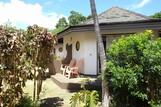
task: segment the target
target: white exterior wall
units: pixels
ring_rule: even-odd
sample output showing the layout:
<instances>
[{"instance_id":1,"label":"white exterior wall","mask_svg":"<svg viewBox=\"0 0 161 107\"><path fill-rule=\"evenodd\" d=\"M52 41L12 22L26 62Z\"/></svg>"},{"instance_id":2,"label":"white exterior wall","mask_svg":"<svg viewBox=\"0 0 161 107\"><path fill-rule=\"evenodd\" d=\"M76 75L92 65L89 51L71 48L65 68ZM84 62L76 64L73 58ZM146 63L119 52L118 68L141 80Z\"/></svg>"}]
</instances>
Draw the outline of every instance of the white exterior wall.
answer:
<instances>
[{"instance_id":1,"label":"white exterior wall","mask_svg":"<svg viewBox=\"0 0 161 107\"><path fill-rule=\"evenodd\" d=\"M64 51L63 44L58 44L55 48L55 53L58 59L64 59L65 57L63 50L62 52L59 52L59 48L62 47Z\"/></svg>"},{"instance_id":2,"label":"white exterior wall","mask_svg":"<svg viewBox=\"0 0 161 107\"><path fill-rule=\"evenodd\" d=\"M65 36L64 37L64 41L63 46L64 50L63 51L65 54L64 53L65 57L67 53L66 48L66 44L71 45L72 43L72 55L73 53L72 57L78 60L79 59L83 58L84 56L84 43L83 36L84 35L80 34L79 35L75 33L71 33ZM78 52L76 49L76 42L79 41L80 43L80 48Z\"/></svg>"},{"instance_id":3,"label":"white exterior wall","mask_svg":"<svg viewBox=\"0 0 161 107\"><path fill-rule=\"evenodd\" d=\"M90 32L86 33L85 40L84 38L85 42L84 45L85 43L85 60L86 58L85 63L85 74L92 75L97 75L97 50L95 33L88 33Z\"/></svg>"},{"instance_id":4,"label":"white exterior wall","mask_svg":"<svg viewBox=\"0 0 161 107\"><path fill-rule=\"evenodd\" d=\"M60 53L57 51L56 53L63 58L65 58L67 53L66 49L66 45L68 42L68 45L72 44L72 58L78 60L83 58L84 60L84 65L81 72L82 74L91 75L97 75L97 53L96 40L95 33L93 32L71 32L73 33L68 33L68 34L64 36L63 51L64 52ZM128 33L132 33L141 32L144 30L138 29L134 29L132 30L126 30L122 31L120 30L108 32L107 31L103 31L102 34L107 34L106 39L106 48L108 48L112 42L113 40L117 39L122 35L114 35L112 34ZM79 41L80 43L80 49L78 52L76 49L76 42ZM154 31L155 34L157 34L157 31Z\"/></svg>"},{"instance_id":5,"label":"white exterior wall","mask_svg":"<svg viewBox=\"0 0 161 107\"><path fill-rule=\"evenodd\" d=\"M85 33L75 32L77 33L69 33L69 34L64 36L63 51L64 55L63 57L65 58L67 53L66 49L66 45L68 42L68 45L72 44L72 58L77 59L75 60L84 59L84 62L83 67L81 72L82 74L91 75L97 75L97 65L96 52L97 54L96 47L96 39L94 33L87 32ZM79 41L80 43L80 48L78 52L76 49L76 42Z\"/></svg>"}]
</instances>

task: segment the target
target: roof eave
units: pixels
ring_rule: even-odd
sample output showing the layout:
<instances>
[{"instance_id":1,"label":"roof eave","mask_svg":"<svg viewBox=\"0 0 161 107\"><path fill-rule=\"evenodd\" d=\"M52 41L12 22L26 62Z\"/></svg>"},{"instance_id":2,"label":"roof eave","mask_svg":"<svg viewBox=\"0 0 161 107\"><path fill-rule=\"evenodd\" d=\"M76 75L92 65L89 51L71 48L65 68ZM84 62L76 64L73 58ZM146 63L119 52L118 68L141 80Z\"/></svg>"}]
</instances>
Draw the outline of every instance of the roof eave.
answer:
<instances>
[{"instance_id":1,"label":"roof eave","mask_svg":"<svg viewBox=\"0 0 161 107\"><path fill-rule=\"evenodd\" d=\"M68 33L75 31L85 31L83 30L89 31L94 30L94 24L87 24L85 25L81 25L71 26L62 31L57 34L58 38L60 37L61 39L62 35L66 35L65 34ZM161 19L150 19L148 20L144 20L132 21L120 22L116 22L104 23L100 23L100 27L111 25L110 26L112 25L115 26L116 25L121 26L123 24L134 24L147 23L160 22L161 24ZM90 27L90 29L87 28ZM66 33L64 34L62 33ZM85 29L86 28L88 29Z\"/></svg>"}]
</instances>

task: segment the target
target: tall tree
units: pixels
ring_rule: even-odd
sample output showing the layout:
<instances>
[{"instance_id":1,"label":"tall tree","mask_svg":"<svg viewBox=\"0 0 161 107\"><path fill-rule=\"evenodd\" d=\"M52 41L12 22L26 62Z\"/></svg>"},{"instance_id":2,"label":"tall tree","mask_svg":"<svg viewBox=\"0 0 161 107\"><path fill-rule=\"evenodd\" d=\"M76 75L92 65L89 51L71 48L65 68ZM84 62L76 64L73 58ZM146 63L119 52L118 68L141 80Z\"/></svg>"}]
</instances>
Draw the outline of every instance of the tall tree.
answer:
<instances>
[{"instance_id":1,"label":"tall tree","mask_svg":"<svg viewBox=\"0 0 161 107\"><path fill-rule=\"evenodd\" d=\"M56 25L56 28L65 28L69 25L68 24L65 18L65 17L62 17L62 19L61 17Z\"/></svg>"},{"instance_id":2,"label":"tall tree","mask_svg":"<svg viewBox=\"0 0 161 107\"><path fill-rule=\"evenodd\" d=\"M102 79L102 107L109 107L110 98L109 95L109 90L106 83L104 79L105 65L106 59L105 52L102 39L100 32L100 30L98 18L96 10L95 2L94 0L90 0L90 3L92 15L94 22L95 30L97 41L97 52L99 55L101 65Z\"/></svg>"},{"instance_id":3,"label":"tall tree","mask_svg":"<svg viewBox=\"0 0 161 107\"><path fill-rule=\"evenodd\" d=\"M86 17L81 14L80 13L75 11L71 11L70 14L69 18L68 16L69 24L71 26L77 25L86 20Z\"/></svg>"},{"instance_id":4,"label":"tall tree","mask_svg":"<svg viewBox=\"0 0 161 107\"><path fill-rule=\"evenodd\" d=\"M161 20L161 11L159 12L158 12L151 16L154 18L160 18Z\"/></svg>"},{"instance_id":5,"label":"tall tree","mask_svg":"<svg viewBox=\"0 0 161 107\"><path fill-rule=\"evenodd\" d=\"M92 17L92 15L88 15L87 18L87 19L91 19Z\"/></svg>"},{"instance_id":6,"label":"tall tree","mask_svg":"<svg viewBox=\"0 0 161 107\"><path fill-rule=\"evenodd\" d=\"M56 34L62 31L66 28L67 28L69 24L68 23L65 17L61 17L63 18L60 18L58 22L55 27L57 27L53 30L53 34Z\"/></svg>"},{"instance_id":7,"label":"tall tree","mask_svg":"<svg viewBox=\"0 0 161 107\"><path fill-rule=\"evenodd\" d=\"M51 55L50 54L52 51L55 41L55 40L52 34L48 32L48 30L44 28L40 27L36 25L33 25L28 27L27 32L25 36L25 50L27 57L26 55L26 60L28 64L31 71L33 71L34 82L33 99L35 102L36 98L39 99L40 91L41 93L43 79L45 70L47 70L48 66L48 65L50 62Z\"/></svg>"}]
</instances>

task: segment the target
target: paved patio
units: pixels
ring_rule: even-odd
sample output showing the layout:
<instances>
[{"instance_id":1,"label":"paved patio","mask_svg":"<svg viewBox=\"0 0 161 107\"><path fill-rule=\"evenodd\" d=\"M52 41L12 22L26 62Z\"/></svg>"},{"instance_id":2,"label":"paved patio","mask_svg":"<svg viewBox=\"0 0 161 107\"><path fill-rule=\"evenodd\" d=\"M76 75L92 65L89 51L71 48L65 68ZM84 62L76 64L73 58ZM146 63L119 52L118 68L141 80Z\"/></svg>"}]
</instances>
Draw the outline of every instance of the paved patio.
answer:
<instances>
[{"instance_id":1,"label":"paved patio","mask_svg":"<svg viewBox=\"0 0 161 107\"><path fill-rule=\"evenodd\" d=\"M66 89L70 91L76 91L81 89L82 80L83 82L85 79L89 79L90 81L85 83L86 88L93 90L100 90L101 88L101 81L99 81L96 77L88 76L81 76L77 78L73 78L69 79L61 74L59 73L55 74L57 75L52 75L51 77L54 82L55 83L60 87L63 89Z\"/></svg>"}]
</instances>

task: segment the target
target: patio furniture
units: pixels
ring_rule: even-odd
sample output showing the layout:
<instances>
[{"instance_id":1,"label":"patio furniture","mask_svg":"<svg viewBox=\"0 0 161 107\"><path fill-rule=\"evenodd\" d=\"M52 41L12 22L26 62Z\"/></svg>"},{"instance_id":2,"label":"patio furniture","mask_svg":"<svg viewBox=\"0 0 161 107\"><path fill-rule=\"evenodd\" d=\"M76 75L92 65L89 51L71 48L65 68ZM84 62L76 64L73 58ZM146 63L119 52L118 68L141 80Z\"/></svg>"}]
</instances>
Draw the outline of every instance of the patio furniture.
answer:
<instances>
[{"instance_id":1,"label":"patio furniture","mask_svg":"<svg viewBox=\"0 0 161 107\"><path fill-rule=\"evenodd\" d=\"M72 59L69 64L61 64L60 70L64 73L62 74L65 75L67 67L71 67L75 66L76 62L76 59Z\"/></svg>"},{"instance_id":2,"label":"patio furniture","mask_svg":"<svg viewBox=\"0 0 161 107\"><path fill-rule=\"evenodd\" d=\"M83 65L83 59L81 59L77 61L75 66L73 67L67 66L66 69L66 76L69 78L71 78L71 76L74 77L78 77L80 72Z\"/></svg>"}]
</instances>

